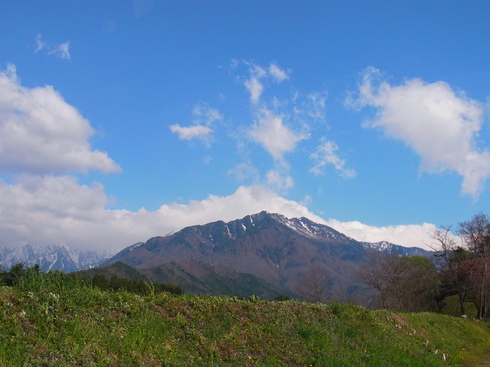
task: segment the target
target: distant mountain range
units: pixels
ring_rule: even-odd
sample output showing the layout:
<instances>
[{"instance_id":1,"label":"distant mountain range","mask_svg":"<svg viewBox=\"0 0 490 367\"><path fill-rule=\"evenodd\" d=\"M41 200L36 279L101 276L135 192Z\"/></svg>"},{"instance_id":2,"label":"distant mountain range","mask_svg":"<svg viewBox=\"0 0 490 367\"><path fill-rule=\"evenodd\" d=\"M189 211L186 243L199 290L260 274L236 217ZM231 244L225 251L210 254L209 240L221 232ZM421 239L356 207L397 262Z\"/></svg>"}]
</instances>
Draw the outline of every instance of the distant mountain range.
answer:
<instances>
[{"instance_id":1,"label":"distant mountain range","mask_svg":"<svg viewBox=\"0 0 490 367\"><path fill-rule=\"evenodd\" d=\"M155 237L128 247L103 263L101 267L89 271L135 278L149 278L157 282L172 282L181 286L184 291L190 293L223 294L238 296L256 295L270 299L280 294L309 299L321 296L326 298L345 299L360 297L364 289L357 276L362 261L369 252L380 251L406 256L431 256L430 252L417 248L408 248L385 242L373 243L359 242L325 225L316 223L306 218L288 218L279 214L263 212L226 223L222 221L188 227L164 237Z\"/></svg>"},{"instance_id":2,"label":"distant mountain range","mask_svg":"<svg viewBox=\"0 0 490 367\"><path fill-rule=\"evenodd\" d=\"M357 275L362 262L369 252L379 251L405 256L417 255L431 257L432 253L420 248L407 248L383 241L375 243L359 242L325 225L316 223L306 218L288 218L280 214L262 212L226 223L222 221L188 227L164 237L155 237L128 247L115 255L90 251L77 251L64 244L41 247L29 245L11 249L0 249L0 265L5 270L20 262L29 267L38 263L43 271L58 270L65 272L84 271L90 274L101 273L108 276L115 275L132 279L148 279L162 283L172 282L179 285L186 293L209 294L221 294L244 297L254 294L266 298L274 298L279 294L311 300L320 297L348 300L363 296L365 290Z\"/></svg>"},{"instance_id":3,"label":"distant mountain range","mask_svg":"<svg viewBox=\"0 0 490 367\"><path fill-rule=\"evenodd\" d=\"M38 264L43 271L58 270L65 272L73 272L78 270L87 269L98 266L102 261L107 259L111 254L107 252L101 253L93 251L79 251L71 249L68 245L62 244L57 244L44 247L34 246L29 244L24 246L15 248L6 248L0 249L0 264L3 269L7 270L17 263L22 263L27 267L31 267Z\"/></svg>"}]
</instances>

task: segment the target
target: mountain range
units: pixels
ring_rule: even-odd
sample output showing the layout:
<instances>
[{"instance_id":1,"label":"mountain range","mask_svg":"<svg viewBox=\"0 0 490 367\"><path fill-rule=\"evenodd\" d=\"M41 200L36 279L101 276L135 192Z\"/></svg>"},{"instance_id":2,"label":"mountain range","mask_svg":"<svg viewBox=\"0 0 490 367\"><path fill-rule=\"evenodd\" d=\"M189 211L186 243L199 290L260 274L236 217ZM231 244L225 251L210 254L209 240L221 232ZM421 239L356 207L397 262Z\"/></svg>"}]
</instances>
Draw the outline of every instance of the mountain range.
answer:
<instances>
[{"instance_id":1,"label":"mountain range","mask_svg":"<svg viewBox=\"0 0 490 367\"><path fill-rule=\"evenodd\" d=\"M407 248L386 242L370 243L357 241L329 227L304 218L288 218L280 214L262 212L226 223L222 221L188 227L166 236L153 238L130 246L104 262L101 267L89 271L135 278L148 278L157 282L172 282L178 284L186 293L223 294L238 296L255 295L271 299L279 294L312 300L331 299L347 300L362 297L367 293L357 275L363 261L369 252L382 251L404 256L431 256L430 252L417 248Z\"/></svg>"},{"instance_id":2,"label":"mountain range","mask_svg":"<svg viewBox=\"0 0 490 367\"><path fill-rule=\"evenodd\" d=\"M14 264L22 263L27 267L31 267L38 264L43 271L59 270L67 273L79 270L92 268L98 266L102 261L107 259L111 254L107 252L81 251L72 249L66 244L59 243L57 244L43 247L39 246L34 246L30 244L15 248L4 248L0 249L0 265L5 270L9 270Z\"/></svg>"},{"instance_id":3,"label":"mountain range","mask_svg":"<svg viewBox=\"0 0 490 367\"><path fill-rule=\"evenodd\" d=\"M74 250L64 243L43 247L28 245L12 249L8 248L0 249L0 265L5 270L18 263L28 266L39 264L43 271L58 270L65 272L81 271L89 274L102 273L109 277L113 275L131 279L150 279L155 282L178 284L186 293L203 294L221 294L243 297L254 295L269 299L281 295L311 300L336 299L366 303L358 298L370 297L357 275L364 260L369 252L385 252L403 256L433 256L430 252L417 247L407 248L384 241L375 243L357 241L329 227L304 218L288 218L280 214L264 212L225 223L221 221L187 227L170 235L154 237L128 247L116 254Z\"/></svg>"}]
</instances>

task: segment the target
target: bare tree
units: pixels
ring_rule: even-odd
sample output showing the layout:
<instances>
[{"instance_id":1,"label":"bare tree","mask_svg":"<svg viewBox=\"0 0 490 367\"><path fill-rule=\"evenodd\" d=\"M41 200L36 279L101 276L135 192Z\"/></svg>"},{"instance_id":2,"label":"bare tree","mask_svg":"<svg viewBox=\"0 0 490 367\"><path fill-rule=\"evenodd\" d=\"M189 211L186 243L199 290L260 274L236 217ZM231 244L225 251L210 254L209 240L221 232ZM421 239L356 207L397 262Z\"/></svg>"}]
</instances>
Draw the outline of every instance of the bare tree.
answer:
<instances>
[{"instance_id":1,"label":"bare tree","mask_svg":"<svg viewBox=\"0 0 490 367\"><path fill-rule=\"evenodd\" d=\"M408 311L429 311L434 309L434 298L438 291L438 275L434 263L427 258L419 256L412 256L410 257L399 257L397 265L398 271L398 275L394 280L393 296L397 303L395 304L397 309Z\"/></svg>"},{"instance_id":2,"label":"bare tree","mask_svg":"<svg viewBox=\"0 0 490 367\"><path fill-rule=\"evenodd\" d=\"M432 309L433 299L437 289L437 273L434 264L429 260L425 258L416 256L412 257L399 256L380 252L374 252L368 256L359 273L360 280L377 291L383 308L387 308L410 311L428 310Z\"/></svg>"},{"instance_id":3,"label":"bare tree","mask_svg":"<svg viewBox=\"0 0 490 367\"><path fill-rule=\"evenodd\" d=\"M294 287L296 292L299 296L305 300L312 302L326 302L328 297L329 282L330 278L328 275L327 269L323 267L315 267L306 271L301 277Z\"/></svg>"},{"instance_id":4,"label":"bare tree","mask_svg":"<svg viewBox=\"0 0 490 367\"><path fill-rule=\"evenodd\" d=\"M369 254L366 259L358 275L361 281L377 291L383 308L388 308L388 298L390 291L390 278L395 274L394 263L394 255L390 255L377 251Z\"/></svg>"},{"instance_id":5,"label":"bare tree","mask_svg":"<svg viewBox=\"0 0 490 367\"><path fill-rule=\"evenodd\" d=\"M443 297L453 294L457 294L460 307L460 315L466 315L466 305L468 295L473 285L471 280L472 268L475 266L473 261L467 261L469 257L460 242L459 245L457 239L451 232L451 227L442 227L442 229L436 229L432 234L432 238L437 242L432 247L438 258L442 259L441 275L443 280Z\"/></svg>"}]
</instances>

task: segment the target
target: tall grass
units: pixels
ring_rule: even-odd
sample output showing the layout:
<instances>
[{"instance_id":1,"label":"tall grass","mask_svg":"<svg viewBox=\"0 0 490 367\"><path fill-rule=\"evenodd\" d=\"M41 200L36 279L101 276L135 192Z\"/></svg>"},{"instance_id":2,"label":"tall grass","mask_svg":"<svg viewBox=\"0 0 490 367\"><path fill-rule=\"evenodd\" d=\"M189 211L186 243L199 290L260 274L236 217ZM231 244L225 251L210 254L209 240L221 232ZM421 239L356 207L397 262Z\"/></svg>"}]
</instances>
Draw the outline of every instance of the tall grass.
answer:
<instances>
[{"instance_id":1,"label":"tall grass","mask_svg":"<svg viewBox=\"0 0 490 367\"><path fill-rule=\"evenodd\" d=\"M31 292L41 292L45 291L56 292L65 292L74 290L86 286L85 282L73 275L66 274L59 271L49 272L42 272L32 268L27 268L18 278L18 286L22 291Z\"/></svg>"},{"instance_id":2,"label":"tall grass","mask_svg":"<svg viewBox=\"0 0 490 367\"><path fill-rule=\"evenodd\" d=\"M106 292L63 274L33 272L22 274L17 287L0 287L0 365L5 366L317 366L460 366L487 346L490 335L486 325L475 321L428 313L414 314L398 314L386 311L373 311L355 306L336 303L326 304L312 304L292 301L272 302L255 299L251 302L227 297L204 297L150 293L144 296L125 292Z\"/></svg>"}]
</instances>

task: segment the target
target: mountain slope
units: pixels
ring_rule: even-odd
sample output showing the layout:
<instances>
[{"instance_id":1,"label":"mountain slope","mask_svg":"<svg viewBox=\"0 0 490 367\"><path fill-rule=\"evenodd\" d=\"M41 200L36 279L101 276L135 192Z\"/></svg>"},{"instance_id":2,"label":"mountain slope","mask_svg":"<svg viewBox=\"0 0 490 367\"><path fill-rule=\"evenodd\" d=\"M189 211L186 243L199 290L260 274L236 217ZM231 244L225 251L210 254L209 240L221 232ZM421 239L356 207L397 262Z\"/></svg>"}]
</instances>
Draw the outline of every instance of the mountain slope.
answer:
<instances>
[{"instance_id":1,"label":"mountain slope","mask_svg":"<svg viewBox=\"0 0 490 367\"><path fill-rule=\"evenodd\" d=\"M279 214L263 212L226 223L221 221L198 226L191 226L165 237L154 237L143 243L136 244L122 251L107 262L108 264L120 261L137 269L143 270L151 277L155 277L153 269L170 263L181 264L191 261L207 264L215 269L225 269L236 274L251 274L287 293L301 294L305 287L311 287L312 273L321 274L328 286L328 297L345 298L360 290L360 285L356 276L360 263L369 251L377 251L381 245L361 243L327 226L316 223L306 218L287 218ZM403 249L406 255L412 250L391 244L383 243L384 248L393 251Z\"/></svg>"}]
</instances>

